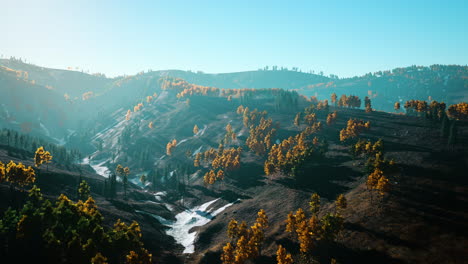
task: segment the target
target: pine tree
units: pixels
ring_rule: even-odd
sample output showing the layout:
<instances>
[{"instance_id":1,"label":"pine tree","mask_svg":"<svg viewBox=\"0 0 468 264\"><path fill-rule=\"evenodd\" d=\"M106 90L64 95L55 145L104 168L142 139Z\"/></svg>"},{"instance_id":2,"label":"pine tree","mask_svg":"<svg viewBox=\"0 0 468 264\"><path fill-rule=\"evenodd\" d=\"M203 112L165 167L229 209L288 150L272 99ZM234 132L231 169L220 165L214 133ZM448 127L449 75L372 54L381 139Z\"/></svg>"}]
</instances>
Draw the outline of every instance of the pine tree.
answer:
<instances>
[{"instance_id":1,"label":"pine tree","mask_svg":"<svg viewBox=\"0 0 468 264\"><path fill-rule=\"evenodd\" d=\"M84 180L82 180L79 185L78 191L79 199L79 200L84 201L88 200L88 199L90 196L90 187L86 181Z\"/></svg>"},{"instance_id":2,"label":"pine tree","mask_svg":"<svg viewBox=\"0 0 468 264\"><path fill-rule=\"evenodd\" d=\"M448 144L450 145L454 145L457 141L457 127L456 122L455 120L451 122L450 127L448 140Z\"/></svg>"},{"instance_id":3,"label":"pine tree","mask_svg":"<svg viewBox=\"0 0 468 264\"><path fill-rule=\"evenodd\" d=\"M336 106L337 101L337 97L336 93L333 93L331 96L331 102Z\"/></svg>"},{"instance_id":4,"label":"pine tree","mask_svg":"<svg viewBox=\"0 0 468 264\"><path fill-rule=\"evenodd\" d=\"M223 264L234 264L239 262L235 262L234 247L228 242L223 248L223 252L221 255L221 260Z\"/></svg>"},{"instance_id":5,"label":"pine tree","mask_svg":"<svg viewBox=\"0 0 468 264\"><path fill-rule=\"evenodd\" d=\"M237 238L239 232L238 227L238 222L234 219L233 219L229 222L228 227L228 229L227 234L228 232L228 237L232 240L236 238Z\"/></svg>"},{"instance_id":6,"label":"pine tree","mask_svg":"<svg viewBox=\"0 0 468 264\"><path fill-rule=\"evenodd\" d=\"M347 205L347 201L344 195L342 194L340 194L337 199L335 203L336 203L336 210L337 212L341 212L342 210L346 209Z\"/></svg>"},{"instance_id":7,"label":"pine tree","mask_svg":"<svg viewBox=\"0 0 468 264\"><path fill-rule=\"evenodd\" d=\"M315 216L320 210L320 197L317 193L313 193L315 194L312 194L311 199L309 203L310 209L310 210Z\"/></svg>"},{"instance_id":8,"label":"pine tree","mask_svg":"<svg viewBox=\"0 0 468 264\"><path fill-rule=\"evenodd\" d=\"M285 248L284 248L280 245L279 244L278 249L276 255L277 255L276 260L277 258L277 264L292 264L293 262L293 260L291 254L287 253Z\"/></svg>"},{"instance_id":9,"label":"pine tree","mask_svg":"<svg viewBox=\"0 0 468 264\"><path fill-rule=\"evenodd\" d=\"M294 119L294 125L297 127L301 126L300 125L301 115L300 111L299 113L297 113Z\"/></svg>"}]
</instances>

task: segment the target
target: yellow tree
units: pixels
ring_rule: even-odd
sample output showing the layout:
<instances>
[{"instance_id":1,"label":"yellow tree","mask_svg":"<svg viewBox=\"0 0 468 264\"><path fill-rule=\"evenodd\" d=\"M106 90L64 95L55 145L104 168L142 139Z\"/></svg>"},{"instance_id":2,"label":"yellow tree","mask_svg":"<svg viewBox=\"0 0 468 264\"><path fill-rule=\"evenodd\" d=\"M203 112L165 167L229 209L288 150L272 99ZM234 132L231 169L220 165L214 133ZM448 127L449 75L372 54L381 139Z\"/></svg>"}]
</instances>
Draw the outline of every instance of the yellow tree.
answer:
<instances>
[{"instance_id":1,"label":"yellow tree","mask_svg":"<svg viewBox=\"0 0 468 264\"><path fill-rule=\"evenodd\" d=\"M261 208L257 214L258 216L256 220L257 223L260 224L260 225L262 229L266 229L268 226L268 218L265 211L262 209Z\"/></svg>"},{"instance_id":2,"label":"yellow tree","mask_svg":"<svg viewBox=\"0 0 468 264\"><path fill-rule=\"evenodd\" d=\"M99 251L91 260L91 264L107 264L108 262L107 263L107 258L103 256Z\"/></svg>"},{"instance_id":3,"label":"yellow tree","mask_svg":"<svg viewBox=\"0 0 468 264\"><path fill-rule=\"evenodd\" d=\"M347 207L347 201L344 195L342 194L340 194L337 198L336 203L335 201L337 212L341 212L343 210Z\"/></svg>"},{"instance_id":4,"label":"yellow tree","mask_svg":"<svg viewBox=\"0 0 468 264\"><path fill-rule=\"evenodd\" d=\"M131 111L129 108L125 116L125 118L127 121L130 120L131 116Z\"/></svg>"},{"instance_id":5,"label":"yellow tree","mask_svg":"<svg viewBox=\"0 0 468 264\"><path fill-rule=\"evenodd\" d=\"M141 249L142 252L136 253L136 252L132 250L126 257L126 264L151 264L152 262L152 254L151 254L145 249Z\"/></svg>"},{"instance_id":6,"label":"yellow tree","mask_svg":"<svg viewBox=\"0 0 468 264\"><path fill-rule=\"evenodd\" d=\"M6 182L6 169L4 164L0 161L0 183L4 182L5 180Z\"/></svg>"},{"instance_id":7,"label":"yellow tree","mask_svg":"<svg viewBox=\"0 0 468 264\"><path fill-rule=\"evenodd\" d=\"M223 248L223 252L221 256L221 260L223 264L232 264L237 263L235 260L234 249L231 243L228 242Z\"/></svg>"},{"instance_id":8,"label":"yellow tree","mask_svg":"<svg viewBox=\"0 0 468 264\"><path fill-rule=\"evenodd\" d=\"M34 169L30 166L27 167L21 163L16 164L12 161L10 161L7 165L5 171L6 179L7 181L22 187L30 184L35 182L35 174Z\"/></svg>"},{"instance_id":9,"label":"yellow tree","mask_svg":"<svg viewBox=\"0 0 468 264\"><path fill-rule=\"evenodd\" d=\"M375 188L379 191L382 196L386 193L388 193L390 189L390 183L388 179L384 176L382 176L378 181L376 186Z\"/></svg>"},{"instance_id":10,"label":"yellow tree","mask_svg":"<svg viewBox=\"0 0 468 264\"><path fill-rule=\"evenodd\" d=\"M36 150L34 158L35 164L36 167L40 167L43 163L50 163L52 159L52 155L47 151L45 151L44 147L41 146Z\"/></svg>"},{"instance_id":11,"label":"yellow tree","mask_svg":"<svg viewBox=\"0 0 468 264\"><path fill-rule=\"evenodd\" d=\"M193 130L193 132L195 135L198 134L199 130L198 126L195 124Z\"/></svg>"},{"instance_id":12,"label":"yellow tree","mask_svg":"<svg viewBox=\"0 0 468 264\"><path fill-rule=\"evenodd\" d=\"M228 237L232 239L231 240L235 239L238 235L239 230L238 227L238 222L234 219L233 219L229 222L228 227L228 229L227 234L228 232Z\"/></svg>"},{"instance_id":13,"label":"yellow tree","mask_svg":"<svg viewBox=\"0 0 468 264\"><path fill-rule=\"evenodd\" d=\"M242 236L238 239L235 252L235 263L239 263L240 264L245 262L249 257L249 253L248 240L243 236Z\"/></svg>"},{"instance_id":14,"label":"yellow tree","mask_svg":"<svg viewBox=\"0 0 468 264\"><path fill-rule=\"evenodd\" d=\"M124 173L124 169L122 165L118 164L116 168L116 174L120 176L122 176Z\"/></svg>"},{"instance_id":15,"label":"yellow tree","mask_svg":"<svg viewBox=\"0 0 468 264\"><path fill-rule=\"evenodd\" d=\"M296 218L292 211L287 215L286 224L286 232L293 233L294 235L296 228Z\"/></svg>"},{"instance_id":16,"label":"yellow tree","mask_svg":"<svg viewBox=\"0 0 468 264\"><path fill-rule=\"evenodd\" d=\"M175 148L177 144L177 140L175 139L173 139L173 140L167 143L166 150L166 154L169 156L171 156L174 148Z\"/></svg>"},{"instance_id":17,"label":"yellow tree","mask_svg":"<svg viewBox=\"0 0 468 264\"><path fill-rule=\"evenodd\" d=\"M293 262L293 260L291 254L287 253L285 248L280 245L278 247L277 254L277 258L276 256L277 262L277 264L292 264Z\"/></svg>"},{"instance_id":18,"label":"yellow tree","mask_svg":"<svg viewBox=\"0 0 468 264\"><path fill-rule=\"evenodd\" d=\"M201 153L197 153L195 156L194 161L194 167L198 167L200 166L200 162L202 154Z\"/></svg>"},{"instance_id":19,"label":"yellow tree","mask_svg":"<svg viewBox=\"0 0 468 264\"><path fill-rule=\"evenodd\" d=\"M336 92L335 94L334 92L331 96L331 101L336 107L337 97Z\"/></svg>"},{"instance_id":20,"label":"yellow tree","mask_svg":"<svg viewBox=\"0 0 468 264\"><path fill-rule=\"evenodd\" d=\"M153 121L149 122L148 127L151 129L153 129L153 122L151 122Z\"/></svg>"}]
</instances>

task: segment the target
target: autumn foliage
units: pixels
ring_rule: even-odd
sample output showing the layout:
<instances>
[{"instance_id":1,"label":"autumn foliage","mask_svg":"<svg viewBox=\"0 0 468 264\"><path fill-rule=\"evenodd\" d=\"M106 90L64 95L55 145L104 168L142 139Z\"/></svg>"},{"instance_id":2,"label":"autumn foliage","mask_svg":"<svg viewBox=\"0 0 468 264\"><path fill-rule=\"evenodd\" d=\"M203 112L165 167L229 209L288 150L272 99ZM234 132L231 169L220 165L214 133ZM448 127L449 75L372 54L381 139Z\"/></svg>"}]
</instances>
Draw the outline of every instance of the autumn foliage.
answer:
<instances>
[{"instance_id":1,"label":"autumn foliage","mask_svg":"<svg viewBox=\"0 0 468 264\"><path fill-rule=\"evenodd\" d=\"M36 150L34 158L35 165L36 167L40 167L43 163L50 163L52 159L53 156L51 155L49 151L45 151L44 149L45 148L41 146Z\"/></svg>"},{"instance_id":2,"label":"autumn foliage","mask_svg":"<svg viewBox=\"0 0 468 264\"><path fill-rule=\"evenodd\" d=\"M468 120L468 103L464 102L461 103L452 105L450 105L447 111L448 116L455 119L460 120Z\"/></svg>"},{"instance_id":3,"label":"autumn foliage","mask_svg":"<svg viewBox=\"0 0 468 264\"><path fill-rule=\"evenodd\" d=\"M261 253L261 249L264 238L264 234L265 230L268 226L268 218L264 210L262 208L257 214L257 218L254 224L249 229L245 221L240 224L234 219L229 223L227 232L231 242L227 243L222 252L221 259L223 264L241 264L246 262L247 260L257 258Z\"/></svg>"},{"instance_id":4,"label":"autumn foliage","mask_svg":"<svg viewBox=\"0 0 468 264\"><path fill-rule=\"evenodd\" d=\"M347 95L342 95L339 100L338 102L338 106L341 107L355 108L359 108L361 105L361 99L357 96L352 95L346 96Z\"/></svg>"},{"instance_id":5,"label":"autumn foliage","mask_svg":"<svg viewBox=\"0 0 468 264\"><path fill-rule=\"evenodd\" d=\"M173 140L167 143L166 148L166 154L169 156L171 156L173 151L177 145L177 141L178 140L174 139Z\"/></svg>"},{"instance_id":6,"label":"autumn foliage","mask_svg":"<svg viewBox=\"0 0 468 264\"><path fill-rule=\"evenodd\" d=\"M287 253L285 248L280 245L279 245L276 253L277 257L276 258L277 260L277 264L293 264L293 259L291 255L292 254Z\"/></svg>"},{"instance_id":7,"label":"autumn foliage","mask_svg":"<svg viewBox=\"0 0 468 264\"><path fill-rule=\"evenodd\" d=\"M365 122L361 120L349 119L347 123L347 127L345 128L340 131L340 141L346 141L347 139L354 138L358 137L359 135L362 131L370 129L370 122Z\"/></svg>"},{"instance_id":8,"label":"autumn foliage","mask_svg":"<svg viewBox=\"0 0 468 264\"><path fill-rule=\"evenodd\" d=\"M335 123L337 118L337 112L335 111L331 113L330 112L327 116L327 120L326 121L329 126Z\"/></svg>"},{"instance_id":9,"label":"autumn foliage","mask_svg":"<svg viewBox=\"0 0 468 264\"><path fill-rule=\"evenodd\" d=\"M205 174L204 179L205 184L214 184L218 180L224 179L225 173L239 168L240 167L242 148L225 148L221 143L217 149L211 148L206 151L202 153L195 154L194 163L194 167L199 167L204 164L206 166L211 169Z\"/></svg>"},{"instance_id":10,"label":"autumn foliage","mask_svg":"<svg viewBox=\"0 0 468 264\"><path fill-rule=\"evenodd\" d=\"M15 162L11 161L7 164L0 163L0 182L9 182L18 186L23 187L30 184L34 183L36 179L35 177L35 173L34 169L30 166L26 167L24 164L20 163L16 164Z\"/></svg>"},{"instance_id":11,"label":"autumn foliage","mask_svg":"<svg viewBox=\"0 0 468 264\"><path fill-rule=\"evenodd\" d=\"M310 201L311 209L313 213L311 217L307 218L306 214L302 208L299 208L295 213L291 212L287 215L286 221L286 232L291 233L293 237L298 240L301 254L309 254L310 252L315 246L318 240L325 240L334 241L337 235L343 228L343 217L338 213L333 214L329 213L320 218L317 216L320 209L320 196L317 194L313 194ZM346 208L346 201L344 196L340 195L335 203L340 206L339 210L340 212Z\"/></svg>"}]
</instances>

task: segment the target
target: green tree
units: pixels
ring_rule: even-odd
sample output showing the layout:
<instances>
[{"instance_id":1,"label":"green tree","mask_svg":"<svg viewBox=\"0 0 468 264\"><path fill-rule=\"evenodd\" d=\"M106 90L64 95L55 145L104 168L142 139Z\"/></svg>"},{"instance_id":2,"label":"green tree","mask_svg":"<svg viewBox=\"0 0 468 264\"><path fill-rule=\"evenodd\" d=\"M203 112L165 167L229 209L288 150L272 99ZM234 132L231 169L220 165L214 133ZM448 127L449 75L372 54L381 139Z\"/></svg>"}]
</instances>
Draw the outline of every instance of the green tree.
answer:
<instances>
[{"instance_id":1,"label":"green tree","mask_svg":"<svg viewBox=\"0 0 468 264\"><path fill-rule=\"evenodd\" d=\"M320 196L316 193L314 193L311 197L311 199L309 203L310 209L311 212L316 215L319 212L320 208Z\"/></svg>"},{"instance_id":2,"label":"green tree","mask_svg":"<svg viewBox=\"0 0 468 264\"><path fill-rule=\"evenodd\" d=\"M84 180L82 180L79 185L78 191L79 199L79 200L86 201L90 196L90 187L86 181Z\"/></svg>"}]
</instances>

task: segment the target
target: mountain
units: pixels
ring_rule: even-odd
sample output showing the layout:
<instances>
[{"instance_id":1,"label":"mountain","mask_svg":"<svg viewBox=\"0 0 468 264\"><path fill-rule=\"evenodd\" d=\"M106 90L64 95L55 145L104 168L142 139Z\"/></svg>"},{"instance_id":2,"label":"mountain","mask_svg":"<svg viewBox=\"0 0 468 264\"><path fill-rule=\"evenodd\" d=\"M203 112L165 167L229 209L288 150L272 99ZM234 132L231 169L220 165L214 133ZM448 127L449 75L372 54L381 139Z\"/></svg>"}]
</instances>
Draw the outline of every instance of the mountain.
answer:
<instances>
[{"instance_id":1,"label":"mountain","mask_svg":"<svg viewBox=\"0 0 468 264\"><path fill-rule=\"evenodd\" d=\"M468 167L468 123L433 103L423 109L414 108L403 109L404 101L412 99L444 100L449 105L465 100L467 96L467 66L408 67L351 78L337 79L291 71L259 71L223 74L209 74L178 71L160 71L113 78L39 67L12 60L2 60L0 69L1 127L16 130L19 134L0 130L0 161L6 164L11 160L34 166L34 149L40 144L52 151L52 163L37 170L37 184L48 199L54 199L63 193L76 202L80 180L85 179L91 187L91 194L104 217L104 226L111 227L119 218L128 223L135 220L141 225L142 239L156 263L218 263L226 243L238 244L240 236L227 237L230 220L245 221L248 228L256 225L248 236L262 228L259 255L249 261L253 263L275 263L278 244L283 245L297 262L329 263L334 259L341 263L463 263L466 258L468 216L466 212L468 187L464 173ZM317 229L299 234L285 231L288 214L302 209L307 220L296 229L308 227L314 222L309 202L313 193L320 195L321 208L315 215ZM0 183L0 213L27 200L25 191L10 184ZM340 107L330 99L331 93L370 97L373 109L349 105ZM115 191L110 186L118 164L129 168L129 174L117 173ZM265 210L269 224L258 225L260 209ZM336 205L337 198L342 193L346 199L346 209ZM395 101L402 101L402 109L394 110ZM309 244L304 244L303 238L311 239ZM375 183L370 175L379 176Z\"/></svg>"}]
</instances>

